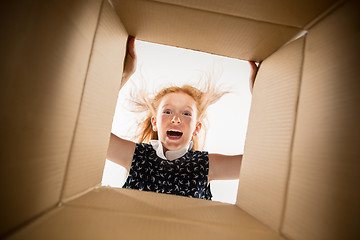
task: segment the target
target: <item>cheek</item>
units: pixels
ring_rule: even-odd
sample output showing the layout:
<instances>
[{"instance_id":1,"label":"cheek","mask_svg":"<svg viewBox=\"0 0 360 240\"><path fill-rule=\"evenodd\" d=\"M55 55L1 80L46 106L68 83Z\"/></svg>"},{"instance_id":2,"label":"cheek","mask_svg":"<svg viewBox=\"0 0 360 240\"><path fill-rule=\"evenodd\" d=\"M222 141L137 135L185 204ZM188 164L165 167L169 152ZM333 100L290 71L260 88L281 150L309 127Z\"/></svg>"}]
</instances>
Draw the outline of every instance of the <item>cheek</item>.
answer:
<instances>
[{"instance_id":1,"label":"cheek","mask_svg":"<svg viewBox=\"0 0 360 240\"><path fill-rule=\"evenodd\" d=\"M192 118L188 118L183 120L186 125L189 126L189 127L191 131L195 130L196 124L196 120Z\"/></svg>"},{"instance_id":2,"label":"cheek","mask_svg":"<svg viewBox=\"0 0 360 240\"><path fill-rule=\"evenodd\" d=\"M161 115L157 117L158 121L158 127L161 127L162 124L165 123L169 122L171 120L170 117L171 116L165 115Z\"/></svg>"}]
</instances>

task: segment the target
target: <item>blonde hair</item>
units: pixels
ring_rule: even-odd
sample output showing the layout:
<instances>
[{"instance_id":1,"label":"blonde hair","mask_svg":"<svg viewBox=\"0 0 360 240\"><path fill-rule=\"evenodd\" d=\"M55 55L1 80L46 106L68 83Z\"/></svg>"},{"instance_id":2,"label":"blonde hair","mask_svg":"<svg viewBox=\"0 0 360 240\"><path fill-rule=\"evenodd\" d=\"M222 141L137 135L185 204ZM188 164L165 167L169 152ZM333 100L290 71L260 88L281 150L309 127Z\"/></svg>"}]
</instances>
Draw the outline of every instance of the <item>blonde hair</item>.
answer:
<instances>
[{"instance_id":1,"label":"blonde hair","mask_svg":"<svg viewBox=\"0 0 360 240\"><path fill-rule=\"evenodd\" d=\"M179 92L187 94L195 100L197 109L197 121L203 121L206 115L206 111L209 106L214 103L218 101L222 96L228 92L224 91L220 92L215 91L215 87L210 86L210 84L206 87L206 91L202 91L194 87L187 85L180 87L175 86L162 89L161 91L156 94L153 98L149 98L144 95L140 99L132 100L132 101L137 107L138 111L146 111L146 116L144 120L139 124L139 132L137 136L137 141L142 142L149 143L149 140L158 140L158 136L157 132L153 131L152 124L151 120L152 116L156 116L157 110L163 97L168 94L173 93L179 93ZM199 150L199 141L198 136L192 136L193 146L191 150ZM206 136L206 127L203 123L204 132L205 132L204 136Z\"/></svg>"}]
</instances>

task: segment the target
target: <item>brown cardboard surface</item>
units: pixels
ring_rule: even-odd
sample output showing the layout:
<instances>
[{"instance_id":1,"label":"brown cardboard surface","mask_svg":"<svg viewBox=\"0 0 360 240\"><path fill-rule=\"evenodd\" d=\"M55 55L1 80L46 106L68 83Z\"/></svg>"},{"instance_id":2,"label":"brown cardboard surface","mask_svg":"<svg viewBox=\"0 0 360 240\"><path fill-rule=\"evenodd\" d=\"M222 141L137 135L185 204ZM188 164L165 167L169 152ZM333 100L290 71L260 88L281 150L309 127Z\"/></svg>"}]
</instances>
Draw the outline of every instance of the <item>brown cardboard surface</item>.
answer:
<instances>
[{"instance_id":1,"label":"brown cardboard surface","mask_svg":"<svg viewBox=\"0 0 360 240\"><path fill-rule=\"evenodd\" d=\"M190 198L186 197L142 191L127 189L120 189L100 188L92 191L87 194L68 203L67 206L73 206L93 208L108 210L117 211L132 215L138 215L155 216L161 218L169 218L180 219L184 221L203 222L221 225L227 225L238 228L251 229L256 229L260 231L268 231L269 228L260 223L235 205L211 201Z\"/></svg>"},{"instance_id":2,"label":"brown cardboard surface","mask_svg":"<svg viewBox=\"0 0 360 240\"><path fill-rule=\"evenodd\" d=\"M298 116L295 133L294 146L285 219L283 229L285 236L291 239L360 239L359 223L360 209L360 182L359 178L360 166L359 158L360 132L359 124L360 114L360 89L359 72L357 66L360 50L360 5L358 1L349 1L312 28L307 36L303 78L300 95Z\"/></svg>"},{"instance_id":3,"label":"brown cardboard surface","mask_svg":"<svg viewBox=\"0 0 360 240\"><path fill-rule=\"evenodd\" d=\"M127 34L106 0L99 18L101 1L36 1L3 3L4 12L1 16L1 59L1 151L0 186L5 194L1 201L0 237L11 233L10 239L116 239L120 238L189 239L281 239L278 230L289 239L357 239L360 235L357 226L359 213L359 152L359 83L355 66L359 49L359 4L354 0L348 2L311 29L306 44L306 52L298 116L296 108L302 64L304 39L300 39L271 54L299 32L299 28L287 26L302 24L335 1L311 2L307 13L299 18L293 12L296 1L289 11L292 15L274 16L274 12L280 12L277 4L287 4L277 0L273 1L274 7L255 1L212 1L162 0L156 1L134 0L114 0L116 9L129 33L142 40L177 46L244 59L261 60L266 58L256 79L244 159L241 172L237 205L124 189L96 189L72 201L68 200L100 183L111 120L120 79ZM252 5L264 10L255 17L249 9ZM290 21L282 25L266 22L284 18ZM63 207L55 207L59 200L68 201ZM292 139L295 121L296 127L294 143ZM250 13L244 19L242 10ZM100 20L94 41L98 19Z\"/></svg>"},{"instance_id":4,"label":"brown cardboard surface","mask_svg":"<svg viewBox=\"0 0 360 240\"><path fill-rule=\"evenodd\" d=\"M258 21L227 15L169 4L143 0L135 0L131 1L123 0L114 0L113 2L120 18L130 35L134 35L140 40L181 47L242 59L259 61L264 59L274 52L300 32L299 28L292 27Z\"/></svg>"},{"instance_id":5,"label":"brown cardboard surface","mask_svg":"<svg viewBox=\"0 0 360 240\"><path fill-rule=\"evenodd\" d=\"M46 215L14 235L10 239L107 239L196 239L281 239L277 234L234 205L171 195L125 189L113 189L102 188L93 191Z\"/></svg>"},{"instance_id":6,"label":"brown cardboard surface","mask_svg":"<svg viewBox=\"0 0 360 240\"><path fill-rule=\"evenodd\" d=\"M246 18L267 22L297 27L302 28L313 19L324 11L338 0L320 0L315 1L311 0L294 0L290 1L274 0L270 1L256 0L210 0L153 0L156 1L179 5L187 7L226 14Z\"/></svg>"},{"instance_id":7,"label":"brown cardboard surface","mask_svg":"<svg viewBox=\"0 0 360 240\"><path fill-rule=\"evenodd\" d=\"M74 139L63 192L62 197L66 199L86 190L100 183L102 176L110 134L112 121L121 80L127 39L128 35L115 12L107 1L103 1L103 4L96 33L87 75Z\"/></svg>"},{"instance_id":8,"label":"brown cardboard surface","mask_svg":"<svg viewBox=\"0 0 360 240\"><path fill-rule=\"evenodd\" d=\"M55 206L59 200L62 185L71 142L74 131L84 79L87 69L90 52L100 7L100 1L80 1L9 1L2 4L2 12L0 21L2 34L0 42L1 54L0 66L1 92L0 96L1 122L1 150L0 187L2 191L1 204L0 236L30 219Z\"/></svg>"},{"instance_id":9,"label":"brown cardboard surface","mask_svg":"<svg viewBox=\"0 0 360 240\"><path fill-rule=\"evenodd\" d=\"M288 178L290 155L296 116L299 93L302 64L303 60L304 38L300 38L279 50L263 62L258 73L255 83L253 95L243 159L241 169L237 200L237 205L268 225L277 232L279 229L283 209L286 186Z\"/></svg>"}]
</instances>

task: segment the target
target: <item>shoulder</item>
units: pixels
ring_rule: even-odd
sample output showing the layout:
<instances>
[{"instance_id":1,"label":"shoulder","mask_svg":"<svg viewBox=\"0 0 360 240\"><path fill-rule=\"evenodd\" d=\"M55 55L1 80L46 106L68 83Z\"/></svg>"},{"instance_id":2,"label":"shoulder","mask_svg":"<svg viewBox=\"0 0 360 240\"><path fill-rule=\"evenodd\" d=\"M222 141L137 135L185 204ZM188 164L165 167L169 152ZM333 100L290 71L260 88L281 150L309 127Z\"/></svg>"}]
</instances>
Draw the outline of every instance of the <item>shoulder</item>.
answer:
<instances>
[{"instance_id":1,"label":"shoulder","mask_svg":"<svg viewBox=\"0 0 360 240\"><path fill-rule=\"evenodd\" d=\"M188 157L191 161L195 161L206 166L210 165L209 164L209 153L206 151L188 151Z\"/></svg>"},{"instance_id":2,"label":"shoulder","mask_svg":"<svg viewBox=\"0 0 360 240\"><path fill-rule=\"evenodd\" d=\"M147 155L153 152L155 152L155 151L152 146L151 144L145 143L136 143L135 151L134 152L134 156L139 155Z\"/></svg>"},{"instance_id":3,"label":"shoulder","mask_svg":"<svg viewBox=\"0 0 360 240\"><path fill-rule=\"evenodd\" d=\"M198 150L194 151L190 150L189 152L188 150L188 154L192 157L198 158L202 158L204 157L208 158L209 154L207 151L200 151Z\"/></svg>"},{"instance_id":4,"label":"shoulder","mask_svg":"<svg viewBox=\"0 0 360 240\"><path fill-rule=\"evenodd\" d=\"M151 147L151 145L147 143L136 143L136 149L149 149L147 148Z\"/></svg>"}]
</instances>

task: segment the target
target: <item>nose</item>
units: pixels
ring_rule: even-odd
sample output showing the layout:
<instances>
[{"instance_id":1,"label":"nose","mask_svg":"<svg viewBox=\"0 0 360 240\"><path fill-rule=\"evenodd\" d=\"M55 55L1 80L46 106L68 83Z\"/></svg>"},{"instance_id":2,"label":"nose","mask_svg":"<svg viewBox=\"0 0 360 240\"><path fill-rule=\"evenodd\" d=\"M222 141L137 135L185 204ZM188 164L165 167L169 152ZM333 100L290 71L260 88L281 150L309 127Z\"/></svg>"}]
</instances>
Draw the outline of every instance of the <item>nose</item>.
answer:
<instances>
[{"instance_id":1,"label":"nose","mask_svg":"<svg viewBox=\"0 0 360 240\"><path fill-rule=\"evenodd\" d=\"M176 115L175 114L171 121L173 123L181 123L181 121L180 117L179 117Z\"/></svg>"}]
</instances>

